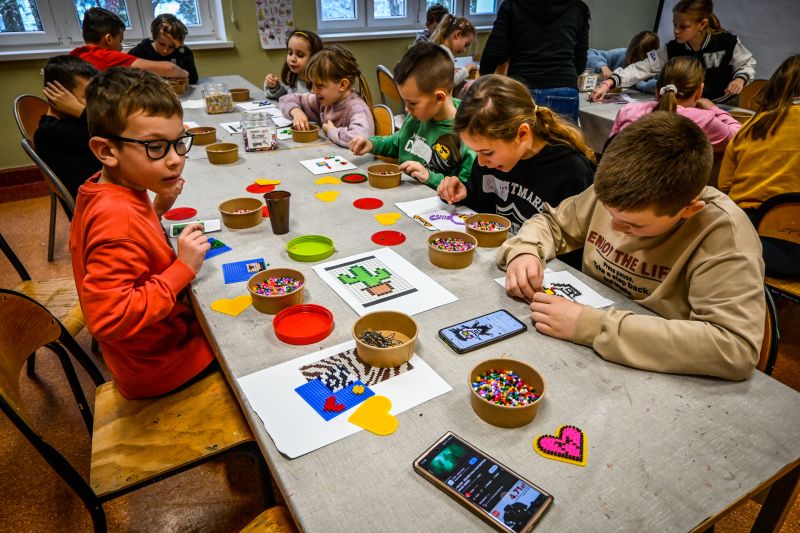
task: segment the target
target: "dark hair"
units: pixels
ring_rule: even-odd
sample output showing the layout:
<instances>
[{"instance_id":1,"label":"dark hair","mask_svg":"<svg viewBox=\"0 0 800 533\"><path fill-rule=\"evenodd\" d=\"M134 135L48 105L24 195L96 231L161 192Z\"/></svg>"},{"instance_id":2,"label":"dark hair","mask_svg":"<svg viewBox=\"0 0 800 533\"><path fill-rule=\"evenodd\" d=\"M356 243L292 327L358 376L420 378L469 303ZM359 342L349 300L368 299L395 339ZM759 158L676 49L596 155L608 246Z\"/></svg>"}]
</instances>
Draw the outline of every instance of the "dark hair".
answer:
<instances>
[{"instance_id":1,"label":"dark hair","mask_svg":"<svg viewBox=\"0 0 800 533\"><path fill-rule=\"evenodd\" d=\"M125 31L125 24L117 14L103 8L93 7L86 11L83 18L82 27L82 34L83 38L86 43L95 43L100 41L104 35L109 34L114 37Z\"/></svg>"},{"instance_id":2,"label":"dark hair","mask_svg":"<svg viewBox=\"0 0 800 533\"><path fill-rule=\"evenodd\" d=\"M697 58L690 56L678 56L670 59L659 73L657 84L658 102L653 111L677 112L678 98L685 99L691 97L704 82L705 74L705 68ZM674 91L666 89L669 85L675 87ZM665 89L662 95L661 89Z\"/></svg>"},{"instance_id":3,"label":"dark hair","mask_svg":"<svg viewBox=\"0 0 800 533\"><path fill-rule=\"evenodd\" d=\"M161 14L152 21L150 28L153 40L156 40L160 34L164 34L181 43L185 41L188 31L184 23L178 19L174 14Z\"/></svg>"},{"instance_id":4,"label":"dark hair","mask_svg":"<svg viewBox=\"0 0 800 533\"><path fill-rule=\"evenodd\" d=\"M71 91L76 88L76 78L81 78L89 80L95 76L98 72L96 68L86 61L75 56L67 55L60 55L49 58L44 66L42 71L43 81L45 85L52 82L58 82L68 90Z\"/></svg>"},{"instance_id":5,"label":"dark hair","mask_svg":"<svg viewBox=\"0 0 800 533\"><path fill-rule=\"evenodd\" d=\"M441 4L434 4L427 9L426 16L426 24L430 24L434 23L438 24L444 16L450 12L445 5Z\"/></svg>"},{"instance_id":6,"label":"dark hair","mask_svg":"<svg viewBox=\"0 0 800 533\"><path fill-rule=\"evenodd\" d=\"M142 69L119 67L112 67L100 73L91 80L86 89L86 107L89 132L91 136L107 137L120 134L125 130L128 117L140 111L148 116L169 117L176 116L183 117L183 109L179 100L168 84L158 76Z\"/></svg>"},{"instance_id":7,"label":"dark hair","mask_svg":"<svg viewBox=\"0 0 800 533\"><path fill-rule=\"evenodd\" d=\"M657 33L650 31L641 31L632 38L626 50L625 61L626 66L640 61L646 58L648 51L657 50L660 46L660 41Z\"/></svg>"},{"instance_id":8,"label":"dark hair","mask_svg":"<svg viewBox=\"0 0 800 533\"><path fill-rule=\"evenodd\" d=\"M738 134L756 140L762 140L773 134L786 118L789 108L793 103L793 99L800 98L800 53L786 59L776 70L767 82L757 94L755 100L759 108L757 114L744 125Z\"/></svg>"},{"instance_id":9,"label":"dark hair","mask_svg":"<svg viewBox=\"0 0 800 533\"><path fill-rule=\"evenodd\" d=\"M421 42L408 49L394 69L395 82L402 84L412 77L416 80L417 86L421 92L430 94L439 89L445 89L448 93L452 92L454 81L454 64L446 52L438 45L431 42Z\"/></svg>"},{"instance_id":10,"label":"dark hair","mask_svg":"<svg viewBox=\"0 0 800 533\"><path fill-rule=\"evenodd\" d=\"M303 30L295 30L288 34L286 42L288 47L289 40L293 37L301 38L307 41L310 47L310 58L323 49L323 43L320 37L314 32ZM299 76L291 71L288 65L285 61L281 71L280 78L282 82L292 87L296 84ZM310 82L306 85L310 88Z\"/></svg>"},{"instance_id":11,"label":"dark hair","mask_svg":"<svg viewBox=\"0 0 800 533\"><path fill-rule=\"evenodd\" d=\"M436 44L444 44L447 39L457 31L459 31L464 35L475 35L476 31L474 25L467 19L463 17L457 17L448 13L443 16L437 28L430 37L430 41Z\"/></svg>"},{"instance_id":12,"label":"dark hair","mask_svg":"<svg viewBox=\"0 0 800 533\"><path fill-rule=\"evenodd\" d=\"M359 79L358 93L372 109L372 100L368 86L355 57L350 50L340 45L332 45L311 56L306 66L306 75L309 81L324 83L346 79L350 82L350 87L355 90L355 81Z\"/></svg>"},{"instance_id":13,"label":"dark hair","mask_svg":"<svg viewBox=\"0 0 800 533\"><path fill-rule=\"evenodd\" d=\"M629 212L639 212L650 208L658 216L673 216L697 198L708 182L713 160L712 147L706 135L700 127L690 119L676 113L654 112L644 116L621 131L608 147L599 164L595 175L594 190L599 201L611 208Z\"/></svg>"}]
</instances>

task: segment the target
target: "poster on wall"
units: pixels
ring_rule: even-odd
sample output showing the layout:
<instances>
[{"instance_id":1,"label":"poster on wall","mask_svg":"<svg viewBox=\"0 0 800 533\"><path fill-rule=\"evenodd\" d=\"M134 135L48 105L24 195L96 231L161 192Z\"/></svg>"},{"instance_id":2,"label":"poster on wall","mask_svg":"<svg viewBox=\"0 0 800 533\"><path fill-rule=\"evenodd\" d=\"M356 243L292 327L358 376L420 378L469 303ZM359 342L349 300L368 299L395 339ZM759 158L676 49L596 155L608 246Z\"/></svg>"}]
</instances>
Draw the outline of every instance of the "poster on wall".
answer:
<instances>
[{"instance_id":1,"label":"poster on wall","mask_svg":"<svg viewBox=\"0 0 800 533\"><path fill-rule=\"evenodd\" d=\"M256 17L261 45L263 49L281 49L286 47L286 37L293 29L293 5L292 0L256 0Z\"/></svg>"}]
</instances>

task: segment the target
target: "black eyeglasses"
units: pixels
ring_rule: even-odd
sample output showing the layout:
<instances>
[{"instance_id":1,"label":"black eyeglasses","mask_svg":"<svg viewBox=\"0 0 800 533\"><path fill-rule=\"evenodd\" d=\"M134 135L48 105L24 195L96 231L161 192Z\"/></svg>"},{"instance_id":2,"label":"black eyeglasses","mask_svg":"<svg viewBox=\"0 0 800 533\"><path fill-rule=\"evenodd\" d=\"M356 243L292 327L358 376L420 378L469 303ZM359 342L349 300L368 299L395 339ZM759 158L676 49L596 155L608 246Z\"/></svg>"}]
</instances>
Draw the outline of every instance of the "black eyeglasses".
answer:
<instances>
[{"instance_id":1,"label":"black eyeglasses","mask_svg":"<svg viewBox=\"0 0 800 533\"><path fill-rule=\"evenodd\" d=\"M189 133L179 138L171 141L165 140L153 140L147 141L118 136L108 136L108 138L124 142L139 144L144 145L149 159L154 160L159 160L165 157L168 153L170 146L174 147L176 153L180 156L186 155L192 146L194 136Z\"/></svg>"}]
</instances>

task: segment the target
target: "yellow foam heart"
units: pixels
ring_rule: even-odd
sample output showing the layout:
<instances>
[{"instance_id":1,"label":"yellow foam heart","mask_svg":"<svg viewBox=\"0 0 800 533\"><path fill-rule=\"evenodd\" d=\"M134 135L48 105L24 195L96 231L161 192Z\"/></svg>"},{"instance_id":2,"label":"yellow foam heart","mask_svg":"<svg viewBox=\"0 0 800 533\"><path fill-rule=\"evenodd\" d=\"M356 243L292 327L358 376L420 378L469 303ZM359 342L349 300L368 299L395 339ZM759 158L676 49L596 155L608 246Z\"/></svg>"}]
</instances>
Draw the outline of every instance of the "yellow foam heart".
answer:
<instances>
[{"instance_id":1,"label":"yellow foam heart","mask_svg":"<svg viewBox=\"0 0 800 533\"><path fill-rule=\"evenodd\" d=\"M390 399L384 396L377 395L371 397L364 401L348 419L349 422L378 435L388 435L394 432L398 426L398 422L397 418L388 413L392 406Z\"/></svg>"},{"instance_id":2,"label":"yellow foam heart","mask_svg":"<svg viewBox=\"0 0 800 533\"><path fill-rule=\"evenodd\" d=\"M315 184L340 184L342 181L338 178L331 176L324 176L314 181Z\"/></svg>"},{"instance_id":3,"label":"yellow foam heart","mask_svg":"<svg viewBox=\"0 0 800 533\"><path fill-rule=\"evenodd\" d=\"M381 224L386 226L395 224L402 217L402 213L393 212L388 213L383 213L374 215L375 219Z\"/></svg>"},{"instance_id":4,"label":"yellow foam heart","mask_svg":"<svg viewBox=\"0 0 800 533\"><path fill-rule=\"evenodd\" d=\"M219 299L213 302L210 306L212 310L232 316L236 316L246 309L252 303L252 299L249 294L245 294L232 299Z\"/></svg>"},{"instance_id":5,"label":"yellow foam heart","mask_svg":"<svg viewBox=\"0 0 800 533\"><path fill-rule=\"evenodd\" d=\"M325 191L314 194L318 199L324 202L332 202L336 200L339 195L339 191L332 190L330 191Z\"/></svg>"},{"instance_id":6,"label":"yellow foam heart","mask_svg":"<svg viewBox=\"0 0 800 533\"><path fill-rule=\"evenodd\" d=\"M259 185L277 185L281 184L281 180L273 179L257 179L256 178L255 183Z\"/></svg>"}]
</instances>

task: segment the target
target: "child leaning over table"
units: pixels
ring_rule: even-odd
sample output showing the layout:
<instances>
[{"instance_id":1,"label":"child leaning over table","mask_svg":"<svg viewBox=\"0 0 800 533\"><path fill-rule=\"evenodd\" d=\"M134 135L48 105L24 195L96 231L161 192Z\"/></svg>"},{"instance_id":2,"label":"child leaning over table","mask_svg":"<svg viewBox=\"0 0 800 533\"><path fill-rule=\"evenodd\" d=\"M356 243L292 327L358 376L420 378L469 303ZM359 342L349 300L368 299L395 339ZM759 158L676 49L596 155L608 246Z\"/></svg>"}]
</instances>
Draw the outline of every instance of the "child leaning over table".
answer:
<instances>
[{"instance_id":1,"label":"child leaning over table","mask_svg":"<svg viewBox=\"0 0 800 533\"><path fill-rule=\"evenodd\" d=\"M205 252L211 247L197 225L190 224L179 235L176 255L168 243L160 224L161 217L181 193L184 181L181 175L192 138L184 132L181 104L168 85L153 74L141 70L116 67L100 73L88 85L86 92L90 147L104 167L80 188L70 232L70 250L77 291L88 328L99 343L104 358L122 395L130 399L159 396L174 390L202 373L215 359L190 307L180 296L201 269ZM148 190L156 194L150 202Z\"/></svg>"},{"instance_id":2,"label":"child leaning over table","mask_svg":"<svg viewBox=\"0 0 800 533\"><path fill-rule=\"evenodd\" d=\"M515 237L505 242L498 255L498 265L506 270L506 290L512 295L531 301L531 317L538 332L591 347L604 359L642 369L662 372L707 375L733 380L746 379L757 363L763 338L766 308L763 292L764 267L758 237L744 212L719 190L705 186L712 163L712 149L703 131L692 120L673 113L655 112L641 118L620 133L599 163L593 187L530 219ZM612 308L600 310L541 292L545 262L558 254L583 247L583 271L661 316L647 316Z\"/></svg>"},{"instance_id":3,"label":"child leaning over table","mask_svg":"<svg viewBox=\"0 0 800 533\"><path fill-rule=\"evenodd\" d=\"M392 135L354 138L348 146L355 155L369 153L398 159L402 171L435 190L446 175L454 175L466 183L469 178L475 155L459 138L453 129L453 121L461 101L452 98L454 67L453 61L441 47L430 42L423 42L413 46L404 54L393 73L408 113L400 130Z\"/></svg>"}]
</instances>

